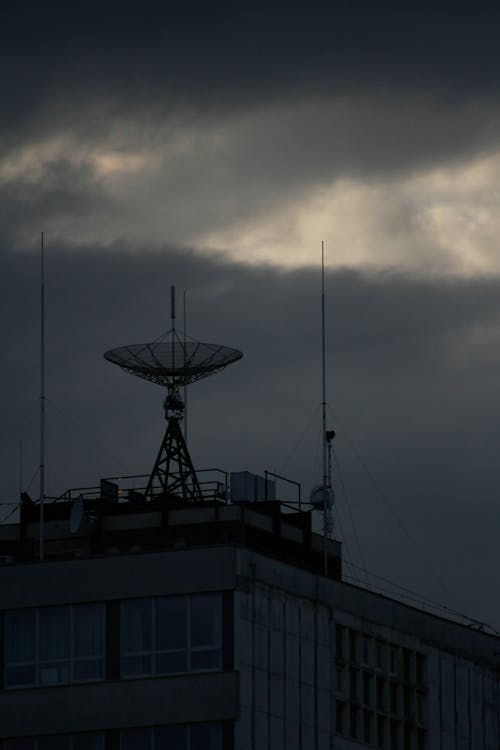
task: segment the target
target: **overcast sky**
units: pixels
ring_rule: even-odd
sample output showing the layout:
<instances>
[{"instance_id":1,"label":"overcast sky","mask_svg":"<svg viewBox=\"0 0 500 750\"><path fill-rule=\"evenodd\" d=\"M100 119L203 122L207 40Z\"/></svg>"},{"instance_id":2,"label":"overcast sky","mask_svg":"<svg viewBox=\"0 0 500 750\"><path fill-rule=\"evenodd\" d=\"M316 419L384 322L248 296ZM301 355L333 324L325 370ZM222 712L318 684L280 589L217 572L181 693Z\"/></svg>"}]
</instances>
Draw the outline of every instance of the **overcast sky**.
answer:
<instances>
[{"instance_id":1,"label":"overcast sky","mask_svg":"<svg viewBox=\"0 0 500 750\"><path fill-rule=\"evenodd\" d=\"M150 471L164 428L161 389L126 375L103 360L102 353L112 347L151 340L169 328L169 286L187 291L188 331L193 337L240 348L245 357L226 371L189 389L189 442L196 465L283 473L303 483L304 497L321 476L320 251L326 241L328 423L335 431L336 535L343 540L347 577L363 577L361 567L500 629L498 586L500 355L500 95L499 10L492 4L479 12L459 3L285 3L10 3L3 9L0 36L0 276L3 352L0 451L4 504L18 501L20 440L22 444L22 485L37 497L39 364L39 248L42 229L46 242L48 449L48 490L57 495L69 486L96 484L101 476ZM15 506L3 505L2 518Z\"/></svg>"}]
</instances>

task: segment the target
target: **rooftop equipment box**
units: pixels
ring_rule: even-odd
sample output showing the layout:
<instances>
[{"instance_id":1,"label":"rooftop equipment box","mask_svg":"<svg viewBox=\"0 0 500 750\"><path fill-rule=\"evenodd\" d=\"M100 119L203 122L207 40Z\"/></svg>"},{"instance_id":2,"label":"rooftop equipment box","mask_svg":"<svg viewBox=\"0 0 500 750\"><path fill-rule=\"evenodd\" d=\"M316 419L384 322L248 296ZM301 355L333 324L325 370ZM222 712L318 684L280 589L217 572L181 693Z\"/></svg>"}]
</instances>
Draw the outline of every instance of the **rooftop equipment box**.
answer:
<instances>
[{"instance_id":1,"label":"rooftop equipment box","mask_svg":"<svg viewBox=\"0 0 500 750\"><path fill-rule=\"evenodd\" d=\"M276 498L276 491L275 482L258 475L245 471L240 472L232 472L230 476L231 498L232 502L241 502L248 501L252 502L259 501L274 501Z\"/></svg>"}]
</instances>

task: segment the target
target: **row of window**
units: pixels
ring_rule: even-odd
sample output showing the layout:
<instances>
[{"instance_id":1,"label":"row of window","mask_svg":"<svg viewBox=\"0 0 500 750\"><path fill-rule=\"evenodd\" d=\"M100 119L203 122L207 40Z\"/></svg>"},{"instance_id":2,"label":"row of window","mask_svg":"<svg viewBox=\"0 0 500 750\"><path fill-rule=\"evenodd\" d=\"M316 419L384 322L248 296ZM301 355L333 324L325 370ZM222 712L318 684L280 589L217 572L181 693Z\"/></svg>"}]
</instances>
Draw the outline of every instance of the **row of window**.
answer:
<instances>
[{"instance_id":1,"label":"row of window","mask_svg":"<svg viewBox=\"0 0 500 750\"><path fill-rule=\"evenodd\" d=\"M425 659L424 655L371 636L337 623L335 630L335 649L336 659L340 662L349 662L354 665L360 665L384 672L405 682L410 682L420 686L425 685Z\"/></svg>"},{"instance_id":2,"label":"row of window","mask_svg":"<svg viewBox=\"0 0 500 750\"><path fill-rule=\"evenodd\" d=\"M121 636L117 635L120 640L120 673L123 678L156 675L166 675L197 671L217 670L221 668L222 620L221 596L217 594L198 594L193 595L124 600L121 605ZM84 604L9 611L6 615L5 687L27 687L103 680L105 676L106 658L106 604Z\"/></svg>"},{"instance_id":3,"label":"row of window","mask_svg":"<svg viewBox=\"0 0 500 750\"><path fill-rule=\"evenodd\" d=\"M212 722L188 725L175 725L162 727L121 730L118 734L118 746L120 750L223 750L223 732L221 723ZM3 750L105 750L106 744L106 734L101 732L93 733L88 733L69 735L54 735L42 737L4 740L3 745Z\"/></svg>"},{"instance_id":4,"label":"row of window","mask_svg":"<svg viewBox=\"0 0 500 750\"><path fill-rule=\"evenodd\" d=\"M386 750L426 750L427 734L424 728L412 726L397 719L390 719L385 716L366 709L361 710L357 706L336 700L336 734L346 735L355 740L360 740L372 746Z\"/></svg>"},{"instance_id":5,"label":"row of window","mask_svg":"<svg viewBox=\"0 0 500 750\"><path fill-rule=\"evenodd\" d=\"M335 627L335 698L334 705L336 734L367 743L385 750L425 750L427 741L426 726L426 671L425 656L422 654L337 623Z\"/></svg>"},{"instance_id":6,"label":"row of window","mask_svg":"<svg viewBox=\"0 0 500 750\"><path fill-rule=\"evenodd\" d=\"M379 711L392 714L398 717L402 716L407 721L423 723L425 719L425 692L421 690L392 679L388 679L383 675L373 674L372 672L351 667L336 666L336 692L351 701L369 708L375 708Z\"/></svg>"},{"instance_id":7,"label":"row of window","mask_svg":"<svg viewBox=\"0 0 500 750\"><path fill-rule=\"evenodd\" d=\"M88 733L72 735L53 735L35 738L28 738L4 740L3 745L3 750L104 750L105 746L105 735L102 733L93 733Z\"/></svg>"}]
</instances>

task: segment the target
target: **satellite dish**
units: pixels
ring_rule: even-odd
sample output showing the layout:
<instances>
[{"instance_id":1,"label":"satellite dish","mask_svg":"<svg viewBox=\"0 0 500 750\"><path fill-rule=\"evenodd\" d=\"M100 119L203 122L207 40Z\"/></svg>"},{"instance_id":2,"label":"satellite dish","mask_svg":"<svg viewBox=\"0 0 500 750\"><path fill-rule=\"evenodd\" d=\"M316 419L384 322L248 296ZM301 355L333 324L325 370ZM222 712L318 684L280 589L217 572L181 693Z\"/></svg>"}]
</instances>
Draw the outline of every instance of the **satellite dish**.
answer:
<instances>
[{"instance_id":1,"label":"satellite dish","mask_svg":"<svg viewBox=\"0 0 500 750\"><path fill-rule=\"evenodd\" d=\"M310 494L309 500L314 509L319 510L323 510L326 503L326 508L329 509L333 506L334 498L334 493L332 487L325 485L317 485L312 490Z\"/></svg>"},{"instance_id":2,"label":"satellite dish","mask_svg":"<svg viewBox=\"0 0 500 750\"><path fill-rule=\"evenodd\" d=\"M73 534L77 533L81 528L85 517L85 513L84 508L82 495L81 495L75 499L72 505L70 517L70 532Z\"/></svg>"},{"instance_id":3,"label":"satellite dish","mask_svg":"<svg viewBox=\"0 0 500 750\"><path fill-rule=\"evenodd\" d=\"M171 286L171 314L172 328L152 342L126 345L104 352L105 359L131 374L167 388L167 396L164 402L165 417L168 424L166 432L144 494L145 499L152 500L158 497L181 498L186 501L201 502L204 498L180 425L186 408L179 389L218 372L242 358L242 352L230 347L198 341L175 329L175 287Z\"/></svg>"},{"instance_id":4,"label":"satellite dish","mask_svg":"<svg viewBox=\"0 0 500 750\"><path fill-rule=\"evenodd\" d=\"M107 351L103 356L110 362L118 365L127 372L155 383L166 386L174 380L177 385L187 385L221 370L242 357L241 351L229 347L195 341L183 341L176 332L169 332L171 340L160 339L151 343L129 345Z\"/></svg>"}]
</instances>

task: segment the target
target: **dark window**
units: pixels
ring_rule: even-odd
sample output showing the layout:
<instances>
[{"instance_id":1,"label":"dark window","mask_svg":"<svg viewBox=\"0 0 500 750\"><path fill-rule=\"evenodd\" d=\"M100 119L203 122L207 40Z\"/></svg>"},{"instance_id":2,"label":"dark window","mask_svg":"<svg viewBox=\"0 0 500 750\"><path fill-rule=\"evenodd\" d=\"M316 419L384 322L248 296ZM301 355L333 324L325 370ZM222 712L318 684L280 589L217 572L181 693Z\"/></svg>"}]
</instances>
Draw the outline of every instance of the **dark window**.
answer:
<instances>
[{"instance_id":1,"label":"dark window","mask_svg":"<svg viewBox=\"0 0 500 750\"><path fill-rule=\"evenodd\" d=\"M372 700L371 697L371 693L372 677L369 673L365 672L363 674L363 703L366 705L371 705Z\"/></svg>"},{"instance_id":2,"label":"dark window","mask_svg":"<svg viewBox=\"0 0 500 750\"><path fill-rule=\"evenodd\" d=\"M188 725L176 725L161 727L126 730L120 732L120 750L222 750L222 726L217 723L201 723Z\"/></svg>"},{"instance_id":3,"label":"dark window","mask_svg":"<svg viewBox=\"0 0 500 750\"><path fill-rule=\"evenodd\" d=\"M337 667L336 670L336 688L337 692L343 692L343 684L344 680L343 679L344 669Z\"/></svg>"},{"instance_id":4,"label":"dark window","mask_svg":"<svg viewBox=\"0 0 500 750\"><path fill-rule=\"evenodd\" d=\"M194 671L204 671L221 669L222 618L220 594L200 594L198 595L165 597L154 599L137 599L124 601L122 607L122 676L134 676L154 674L173 674Z\"/></svg>"},{"instance_id":5,"label":"dark window","mask_svg":"<svg viewBox=\"0 0 500 750\"><path fill-rule=\"evenodd\" d=\"M340 735L344 735L345 729L345 705L342 701L336 700L336 733Z\"/></svg>"},{"instance_id":6,"label":"dark window","mask_svg":"<svg viewBox=\"0 0 500 750\"><path fill-rule=\"evenodd\" d=\"M335 627L335 639L336 659L344 659L344 628L340 625L337 624Z\"/></svg>"},{"instance_id":7,"label":"dark window","mask_svg":"<svg viewBox=\"0 0 500 750\"><path fill-rule=\"evenodd\" d=\"M6 618L6 687L19 687L99 680L104 678L104 644L105 610L104 605L97 604L41 608L8 612Z\"/></svg>"},{"instance_id":8,"label":"dark window","mask_svg":"<svg viewBox=\"0 0 500 750\"><path fill-rule=\"evenodd\" d=\"M357 725L358 715L359 712L357 707L351 704L350 709L350 735L353 739L358 737L358 729Z\"/></svg>"},{"instance_id":9,"label":"dark window","mask_svg":"<svg viewBox=\"0 0 500 750\"><path fill-rule=\"evenodd\" d=\"M369 665L371 663L370 659L371 653L371 639L367 636L363 636L362 641L362 660L365 665Z\"/></svg>"},{"instance_id":10,"label":"dark window","mask_svg":"<svg viewBox=\"0 0 500 750\"><path fill-rule=\"evenodd\" d=\"M36 685L37 621L37 613L35 609L8 612L6 620L6 639L7 643L6 654L6 686L16 685Z\"/></svg>"},{"instance_id":11,"label":"dark window","mask_svg":"<svg viewBox=\"0 0 500 750\"><path fill-rule=\"evenodd\" d=\"M69 735L54 735L35 738L5 740L3 746L4 750L104 750L104 735L101 733L88 732L88 733Z\"/></svg>"},{"instance_id":12,"label":"dark window","mask_svg":"<svg viewBox=\"0 0 500 750\"><path fill-rule=\"evenodd\" d=\"M358 662L358 635L356 631L350 630L349 633L349 657L351 662L356 663Z\"/></svg>"},{"instance_id":13,"label":"dark window","mask_svg":"<svg viewBox=\"0 0 500 750\"><path fill-rule=\"evenodd\" d=\"M217 724L201 723L203 724L193 724L190 728L190 742L191 742L189 750L220 750L222 747L222 735L221 726Z\"/></svg>"},{"instance_id":14,"label":"dark window","mask_svg":"<svg viewBox=\"0 0 500 750\"><path fill-rule=\"evenodd\" d=\"M422 729L417 729L417 750L426 750L426 732Z\"/></svg>"},{"instance_id":15,"label":"dark window","mask_svg":"<svg viewBox=\"0 0 500 750\"><path fill-rule=\"evenodd\" d=\"M350 690L349 694L352 701L358 700L358 674L357 670L351 668L349 671L350 679Z\"/></svg>"},{"instance_id":16,"label":"dark window","mask_svg":"<svg viewBox=\"0 0 500 750\"><path fill-rule=\"evenodd\" d=\"M372 739L372 726L373 716L371 712L364 710L363 715L363 741L366 743L371 743Z\"/></svg>"},{"instance_id":17,"label":"dark window","mask_svg":"<svg viewBox=\"0 0 500 750\"><path fill-rule=\"evenodd\" d=\"M416 718L419 723L423 723L425 718L425 707L424 709L425 701L425 697L421 694L417 693L416 698Z\"/></svg>"},{"instance_id":18,"label":"dark window","mask_svg":"<svg viewBox=\"0 0 500 750\"><path fill-rule=\"evenodd\" d=\"M399 722L395 721L396 720L391 720L391 750L400 750L400 726Z\"/></svg>"},{"instance_id":19,"label":"dark window","mask_svg":"<svg viewBox=\"0 0 500 750\"><path fill-rule=\"evenodd\" d=\"M105 745L104 740L104 735L100 733L84 733L82 734L73 735L72 742L72 750L104 750Z\"/></svg>"},{"instance_id":20,"label":"dark window","mask_svg":"<svg viewBox=\"0 0 500 750\"><path fill-rule=\"evenodd\" d=\"M382 677L376 677L376 705L378 710L385 710L385 685L384 681Z\"/></svg>"},{"instance_id":21,"label":"dark window","mask_svg":"<svg viewBox=\"0 0 500 750\"><path fill-rule=\"evenodd\" d=\"M421 687L425 685L425 657L421 654L416 654L416 680L417 684Z\"/></svg>"},{"instance_id":22,"label":"dark window","mask_svg":"<svg viewBox=\"0 0 500 750\"><path fill-rule=\"evenodd\" d=\"M410 651L406 649L403 649L403 677L404 681L409 682L411 681L411 669L412 655Z\"/></svg>"},{"instance_id":23,"label":"dark window","mask_svg":"<svg viewBox=\"0 0 500 750\"><path fill-rule=\"evenodd\" d=\"M385 720L383 716L377 715L377 745L379 748L383 748L385 744Z\"/></svg>"},{"instance_id":24,"label":"dark window","mask_svg":"<svg viewBox=\"0 0 500 750\"><path fill-rule=\"evenodd\" d=\"M70 750L70 736L57 735L59 736L48 736L39 738L36 746L37 750Z\"/></svg>"},{"instance_id":25,"label":"dark window","mask_svg":"<svg viewBox=\"0 0 500 750\"><path fill-rule=\"evenodd\" d=\"M120 750L152 750L152 744L153 738L151 729L133 729L120 732Z\"/></svg>"},{"instance_id":26,"label":"dark window","mask_svg":"<svg viewBox=\"0 0 500 750\"><path fill-rule=\"evenodd\" d=\"M404 750L412 750L412 730L410 726L409 725L405 725L404 730Z\"/></svg>"},{"instance_id":27,"label":"dark window","mask_svg":"<svg viewBox=\"0 0 500 750\"><path fill-rule=\"evenodd\" d=\"M399 710L398 689L398 683L390 683L390 710L392 714L398 714Z\"/></svg>"},{"instance_id":28,"label":"dark window","mask_svg":"<svg viewBox=\"0 0 500 750\"><path fill-rule=\"evenodd\" d=\"M403 706L404 718L409 721L411 717L412 701L412 692L411 688L405 687L403 693Z\"/></svg>"},{"instance_id":29,"label":"dark window","mask_svg":"<svg viewBox=\"0 0 500 750\"><path fill-rule=\"evenodd\" d=\"M392 645L389 649L389 671L391 675L399 674L399 656L398 649Z\"/></svg>"},{"instance_id":30,"label":"dark window","mask_svg":"<svg viewBox=\"0 0 500 750\"><path fill-rule=\"evenodd\" d=\"M385 665L385 648L384 643L380 641L376 641L375 648L375 661L377 669L384 669Z\"/></svg>"},{"instance_id":31,"label":"dark window","mask_svg":"<svg viewBox=\"0 0 500 750\"><path fill-rule=\"evenodd\" d=\"M178 726L165 727L155 729L153 733L154 746L155 750L186 750L187 740L187 727L180 725Z\"/></svg>"}]
</instances>

